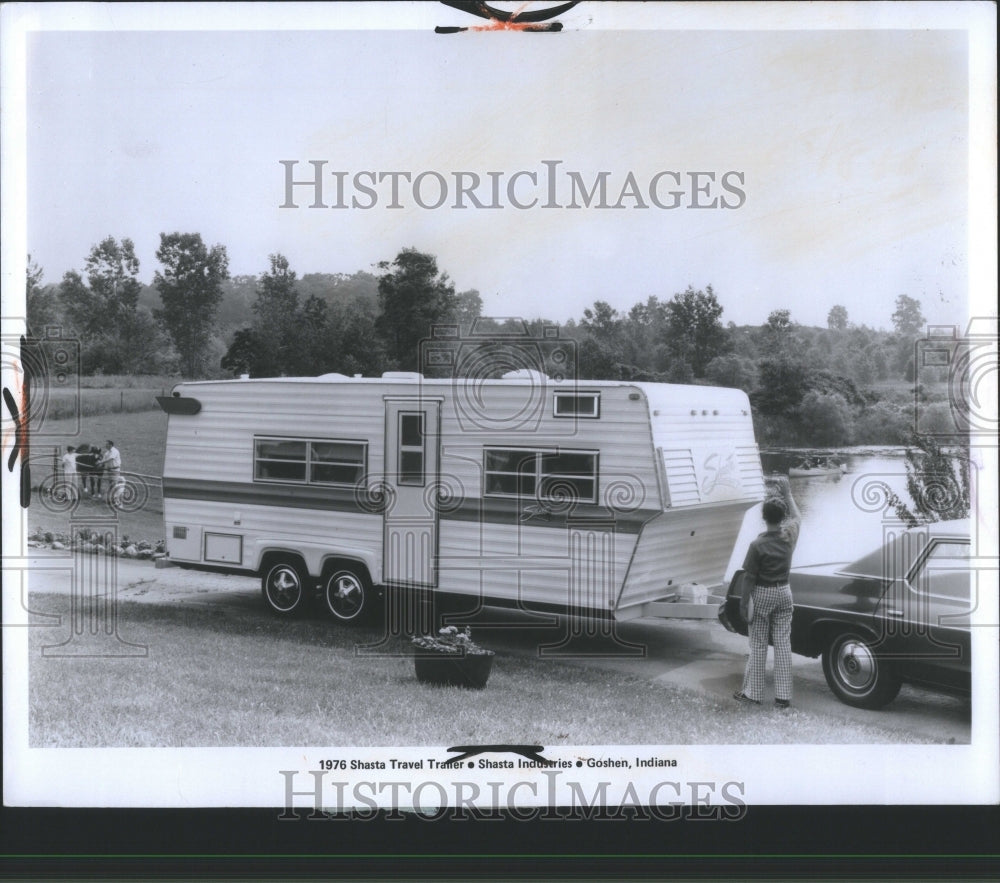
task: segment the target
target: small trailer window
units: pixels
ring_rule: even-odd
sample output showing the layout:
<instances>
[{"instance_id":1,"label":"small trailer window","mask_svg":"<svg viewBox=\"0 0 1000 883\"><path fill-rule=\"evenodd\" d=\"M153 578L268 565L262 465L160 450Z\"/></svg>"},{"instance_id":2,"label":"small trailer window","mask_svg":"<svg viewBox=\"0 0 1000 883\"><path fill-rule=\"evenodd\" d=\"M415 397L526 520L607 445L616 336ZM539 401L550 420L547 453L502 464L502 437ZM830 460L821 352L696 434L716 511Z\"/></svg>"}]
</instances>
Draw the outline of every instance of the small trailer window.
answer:
<instances>
[{"instance_id":1,"label":"small trailer window","mask_svg":"<svg viewBox=\"0 0 1000 883\"><path fill-rule=\"evenodd\" d=\"M398 482L403 485L423 486L425 481L424 412L415 413L399 413Z\"/></svg>"},{"instance_id":2,"label":"small trailer window","mask_svg":"<svg viewBox=\"0 0 1000 883\"><path fill-rule=\"evenodd\" d=\"M598 474L598 455L593 452L558 452L516 449L485 449L485 494L492 496L516 496L552 500L563 500L569 497L581 502L595 502Z\"/></svg>"},{"instance_id":3,"label":"small trailer window","mask_svg":"<svg viewBox=\"0 0 1000 883\"><path fill-rule=\"evenodd\" d=\"M254 480L307 483L312 484L355 485L365 474L367 447L365 443L328 440L257 438L255 442Z\"/></svg>"},{"instance_id":4,"label":"small trailer window","mask_svg":"<svg viewBox=\"0 0 1000 883\"><path fill-rule=\"evenodd\" d=\"M600 398L598 392L580 393L555 392L554 397L554 417L576 417L599 418L600 414L599 409Z\"/></svg>"}]
</instances>

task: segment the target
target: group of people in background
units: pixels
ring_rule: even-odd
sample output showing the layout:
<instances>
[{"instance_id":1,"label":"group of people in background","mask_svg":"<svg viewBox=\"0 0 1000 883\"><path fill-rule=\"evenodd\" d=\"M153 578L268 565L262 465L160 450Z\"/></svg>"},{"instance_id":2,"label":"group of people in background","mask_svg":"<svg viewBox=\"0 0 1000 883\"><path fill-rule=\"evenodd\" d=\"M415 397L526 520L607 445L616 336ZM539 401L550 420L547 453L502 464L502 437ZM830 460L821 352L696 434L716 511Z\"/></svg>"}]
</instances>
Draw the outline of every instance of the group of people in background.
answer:
<instances>
[{"instance_id":1,"label":"group of people in background","mask_svg":"<svg viewBox=\"0 0 1000 883\"><path fill-rule=\"evenodd\" d=\"M95 445L83 444L77 447L67 446L66 452L62 457L62 467L64 481L79 488L81 496L99 497L105 489L110 495L121 487L121 454L112 440L108 439L103 451Z\"/></svg>"}]
</instances>

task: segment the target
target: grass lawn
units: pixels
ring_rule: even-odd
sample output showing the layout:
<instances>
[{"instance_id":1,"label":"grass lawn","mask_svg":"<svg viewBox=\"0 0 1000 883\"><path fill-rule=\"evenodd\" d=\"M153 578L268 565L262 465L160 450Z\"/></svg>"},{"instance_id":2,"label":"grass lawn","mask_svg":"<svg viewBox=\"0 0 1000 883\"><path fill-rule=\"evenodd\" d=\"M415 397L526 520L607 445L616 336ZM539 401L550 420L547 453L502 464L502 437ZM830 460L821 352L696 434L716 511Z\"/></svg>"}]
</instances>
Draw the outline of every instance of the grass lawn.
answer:
<instances>
[{"instance_id":1,"label":"grass lawn","mask_svg":"<svg viewBox=\"0 0 1000 883\"><path fill-rule=\"evenodd\" d=\"M498 653L489 685L482 691L424 685L416 681L408 642L397 640L387 648L401 655L359 656L354 645L377 641L378 632L340 627L321 617L289 620L265 616L263 609L221 609L121 603L118 634L128 642L148 645L148 657L43 657L40 648L67 640L70 597L35 593L30 602L33 612L63 614L62 626L31 629L29 738L32 747L215 746L389 746L473 744L630 745L920 742L919 738L901 731L791 709L782 713L769 707L746 707L669 685L587 666Z\"/></svg>"}]
</instances>

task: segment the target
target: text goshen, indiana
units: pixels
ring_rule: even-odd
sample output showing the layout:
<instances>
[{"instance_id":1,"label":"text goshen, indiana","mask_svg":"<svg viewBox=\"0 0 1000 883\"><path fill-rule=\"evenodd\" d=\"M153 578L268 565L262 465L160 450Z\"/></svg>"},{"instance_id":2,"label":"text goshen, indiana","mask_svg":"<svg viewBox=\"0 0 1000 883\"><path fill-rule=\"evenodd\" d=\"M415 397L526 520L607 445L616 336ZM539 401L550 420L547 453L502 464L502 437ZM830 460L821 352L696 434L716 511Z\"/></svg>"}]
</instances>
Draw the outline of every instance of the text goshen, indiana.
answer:
<instances>
[{"instance_id":1,"label":"text goshen, indiana","mask_svg":"<svg viewBox=\"0 0 1000 883\"><path fill-rule=\"evenodd\" d=\"M542 160L544 170L490 171L482 173L471 171L359 171L327 170L328 160L306 160L310 168L297 169L299 160L279 160L283 170L283 200L279 208L300 208L300 201L310 209L403 209L415 206L422 209L585 209L740 209L747 201L743 171L659 171L650 175L614 174L608 170L585 174L578 171L560 170L561 160Z\"/></svg>"}]
</instances>

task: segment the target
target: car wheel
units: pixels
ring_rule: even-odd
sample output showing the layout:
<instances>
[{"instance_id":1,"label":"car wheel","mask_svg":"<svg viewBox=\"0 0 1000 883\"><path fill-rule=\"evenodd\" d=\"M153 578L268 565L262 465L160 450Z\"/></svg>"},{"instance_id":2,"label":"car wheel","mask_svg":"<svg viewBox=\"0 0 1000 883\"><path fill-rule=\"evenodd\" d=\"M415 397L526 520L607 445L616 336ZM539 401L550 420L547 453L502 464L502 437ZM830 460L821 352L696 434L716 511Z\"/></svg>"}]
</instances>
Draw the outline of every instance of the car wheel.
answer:
<instances>
[{"instance_id":1,"label":"car wheel","mask_svg":"<svg viewBox=\"0 0 1000 883\"><path fill-rule=\"evenodd\" d=\"M289 560L274 562L262 575L262 593L267 604L274 613L287 616L300 614L306 607L308 602L307 576L300 564Z\"/></svg>"},{"instance_id":2,"label":"car wheel","mask_svg":"<svg viewBox=\"0 0 1000 883\"><path fill-rule=\"evenodd\" d=\"M324 582L323 597L326 608L333 617L342 622L354 622L364 619L371 611L374 605L374 593L366 574L362 569L351 567L340 567L331 572Z\"/></svg>"},{"instance_id":3,"label":"car wheel","mask_svg":"<svg viewBox=\"0 0 1000 883\"><path fill-rule=\"evenodd\" d=\"M857 632L843 632L835 636L823 653L823 669L829 687L841 701L851 706L868 709L880 708L892 701L898 693L901 685L899 677L889 669L876 650L874 640Z\"/></svg>"}]
</instances>

